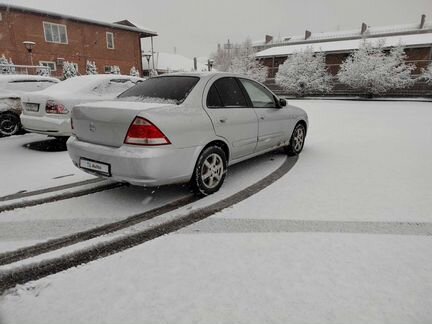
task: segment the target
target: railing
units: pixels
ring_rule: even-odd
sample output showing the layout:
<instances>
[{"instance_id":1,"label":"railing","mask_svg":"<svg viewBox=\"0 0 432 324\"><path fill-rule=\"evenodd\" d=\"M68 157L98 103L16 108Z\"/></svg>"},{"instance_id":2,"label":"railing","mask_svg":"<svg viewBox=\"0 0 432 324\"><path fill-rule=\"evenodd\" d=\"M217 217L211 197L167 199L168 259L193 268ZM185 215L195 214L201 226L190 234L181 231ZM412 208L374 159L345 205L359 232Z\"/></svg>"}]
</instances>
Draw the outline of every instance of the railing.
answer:
<instances>
[{"instance_id":1,"label":"railing","mask_svg":"<svg viewBox=\"0 0 432 324\"><path fill-rule=\"evenodd\" d=\"M49 67L45 66L22 65L8 64L0 64L0 74L13 74L34 75L41 75L50 76L51 74L51 70Z\"/></svg>"}]
</instances>

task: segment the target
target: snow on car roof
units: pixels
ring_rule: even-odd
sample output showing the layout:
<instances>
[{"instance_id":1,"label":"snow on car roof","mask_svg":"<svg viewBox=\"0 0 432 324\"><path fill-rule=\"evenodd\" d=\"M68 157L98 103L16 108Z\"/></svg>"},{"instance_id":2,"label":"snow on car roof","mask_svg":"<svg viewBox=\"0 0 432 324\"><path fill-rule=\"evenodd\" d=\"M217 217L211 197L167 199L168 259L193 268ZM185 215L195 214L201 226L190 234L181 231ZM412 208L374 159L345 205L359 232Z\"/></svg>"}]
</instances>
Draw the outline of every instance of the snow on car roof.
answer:
<instances>
[{"instance_id":1,"label":"snow on car roof","mask_svg":"<svg viewBox=\"0 0 432 324\"><path fill-rule=\"evenodd\" d=\"M295 52L302 51L308 48L312 48L313 51L318 52L328 52L347 51L359 49L364 39L355 39L353 40L332 41L316 43L310 43L273 47L257 53L255 57L282 56L292 54ZM414 46L425 45L430 46L432 43L432 33L425 33L423 34L407 35L370 38L366 39L366 41L375 43L378 42L383 41L385 47L391 47L399 45L406 46Z\"/></svg>"},{"instance_id":2,"label":"snow on car roof","mask_svg":"<svg viewBox=\"0 0 432 324\"><path fill-rule=\"evenodd\" d=\"M121 79L137 81L142 80L141 78L124 75L106 74L98 74L94 75L89 75L77 76L63 81L43 91L52 94L56 92L65 92L69 93L82 91L89 90L97 86L106 80L117 80Z\"/></svg>"}]
</instances>

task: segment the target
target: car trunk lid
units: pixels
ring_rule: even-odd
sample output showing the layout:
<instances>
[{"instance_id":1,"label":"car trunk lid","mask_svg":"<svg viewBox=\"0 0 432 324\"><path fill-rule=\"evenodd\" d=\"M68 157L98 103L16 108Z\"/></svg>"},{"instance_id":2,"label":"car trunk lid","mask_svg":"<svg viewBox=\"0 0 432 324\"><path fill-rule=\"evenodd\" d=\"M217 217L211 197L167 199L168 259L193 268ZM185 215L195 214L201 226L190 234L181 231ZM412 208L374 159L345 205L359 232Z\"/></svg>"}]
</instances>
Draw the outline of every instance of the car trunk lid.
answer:
<instances>
[{"instance_id":1,"label":"car trunk lid","mask_svg":"<svg viewBox=\"0 0 432 324\"><path fill-rule=\"evenodd\" d=\"M73 125L74 129L73 132L78 139L87 142L114 147L120 147L123 143L128 130L135 117L142 111L146 110L157 109L168 106L165 104L149 103L120 101L107 101L80 105L73 108L72 115Z\"/></svg>"}]
</instances>

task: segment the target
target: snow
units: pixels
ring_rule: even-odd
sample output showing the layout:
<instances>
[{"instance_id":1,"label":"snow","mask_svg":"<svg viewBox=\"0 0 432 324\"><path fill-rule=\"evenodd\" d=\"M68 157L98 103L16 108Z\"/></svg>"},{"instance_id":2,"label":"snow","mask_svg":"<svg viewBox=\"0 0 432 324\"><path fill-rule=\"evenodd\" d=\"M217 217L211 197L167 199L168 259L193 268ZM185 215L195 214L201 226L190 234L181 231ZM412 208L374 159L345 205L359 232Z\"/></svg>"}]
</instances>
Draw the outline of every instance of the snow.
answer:
<instances>
[{"instance_id":1,"label":"snow","mask_svg":"<svg viewBox=\"0 0 432 324\"><path fill-rule=\"evenodd\" d=\"M257 53L256 57L278 56L289 55L299 51L303 51L310 46L314 52L323 52L346 51L356 50L360 48L363 42L363 39L355 39L351 40L329 41L317 43L310 43L280 46L270 48ZM426 33L424 34L380 37L368 39L369 41L378 42L384 42L385 47L392 47L400 45L407 46L418 46L423 45L428 48L432 42L432 33Z\"/></svg>"},{"instance_id":2,"label":"snow","mask_svg":"<svg viewBox=\"0 0 432 324\"><path fill-rule=\"evenodd\" d=\"M431 237L413 237L330 234L271 234L172 235L160 238L122 253L20 287L14 293L4 297L0 307L4 323L75 323L78 314L81 322L92 323L262 323L362 323L423 324L431 321L432 262L429 256L432 243Z\"/></svg>"},{"instance_id":3,"label":"snow","mask_svg":"<svg viewBox=\"0 0 432 324\"><path fill-rule=\"evenodd\" d=\"M62 152L43 152L37 151L24 147L24 145L40 141L50 141L54 140L42 135L32 134L25 134L25 135L0 138L0 196L4 196L16 193L20 191L31 191L80 181L88 179L93 179L94 177L79 171L72 163L66 151Z\"/></svg>"},{"instance_id":4,"label":"snow","mask_svg":"<svg viewBox=\"0 0 432 324\"><path fill-rule=\"evenodd\" d=\"M405 102L290 100L288 104L297 104L309 113L310 127L305 148L292 170L277 182L242 202L190 227L111 256L20 286L0 298L1 323L75 323L78 315L81 322L98 323L254 323L318 323L322 324L371 323L421 324L432 322L432 260L430 256L432 240L426 226L430 226L430 209L432 200L431 145L432 139L430 103ZM268 169L254 163L236 165L243 176L231 178L218 193L185 208L195 208L235 191ZM88 204L78 203L83 209L80 221L86 220L91 202L101 204L117 197L113 204L135 208L124 199L130 197L129 191L119 195L113 192L109 198L90 196ZM75 202L67 202L71 205L59 204L53 211L45 206L30 208L27 215L19 215L18 219L55 218L61 207L67 212ZM362 227L365 231L347 231L340 225L338 233L331 232L322 222L335 225L350 224ZM309 224L294 231L279 224L292 221ZM387 232L376 230L383 222L396 230ZM408 234L400 228L412 224L414 231ZM1 214L11 221L19 214ZM244 226L231 227L233 221Z\"/></svg>"}]
</instances>

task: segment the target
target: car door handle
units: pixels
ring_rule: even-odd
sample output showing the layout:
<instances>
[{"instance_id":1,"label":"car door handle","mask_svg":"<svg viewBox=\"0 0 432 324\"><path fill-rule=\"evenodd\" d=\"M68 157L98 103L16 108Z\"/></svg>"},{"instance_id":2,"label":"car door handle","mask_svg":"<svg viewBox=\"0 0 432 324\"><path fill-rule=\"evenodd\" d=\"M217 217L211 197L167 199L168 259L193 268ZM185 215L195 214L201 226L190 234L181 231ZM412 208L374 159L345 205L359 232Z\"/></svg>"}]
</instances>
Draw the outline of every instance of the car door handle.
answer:
<instances>
[{"instance_id":1,"label":"car door handle","mask_svg":"<svg viewBox=\"0 0 432 324\"><path fill-rule=\"evenodd\" d=\"M222 117L218 120L222 123L225 123L227 121L227 117Z\"/></svg>"}]
</instances>

